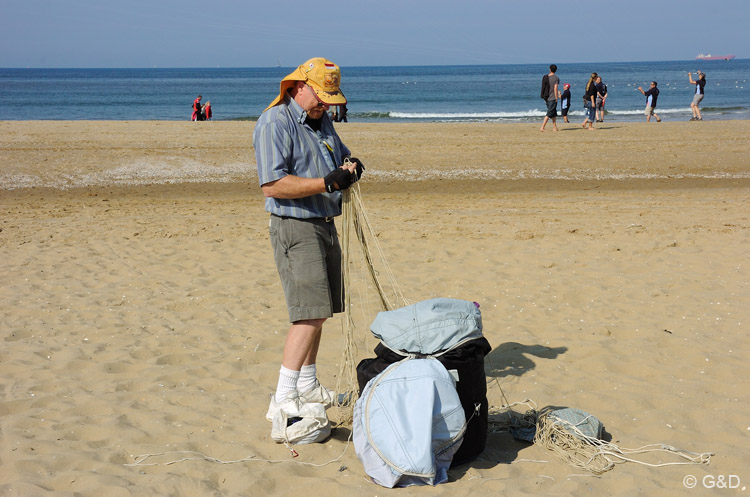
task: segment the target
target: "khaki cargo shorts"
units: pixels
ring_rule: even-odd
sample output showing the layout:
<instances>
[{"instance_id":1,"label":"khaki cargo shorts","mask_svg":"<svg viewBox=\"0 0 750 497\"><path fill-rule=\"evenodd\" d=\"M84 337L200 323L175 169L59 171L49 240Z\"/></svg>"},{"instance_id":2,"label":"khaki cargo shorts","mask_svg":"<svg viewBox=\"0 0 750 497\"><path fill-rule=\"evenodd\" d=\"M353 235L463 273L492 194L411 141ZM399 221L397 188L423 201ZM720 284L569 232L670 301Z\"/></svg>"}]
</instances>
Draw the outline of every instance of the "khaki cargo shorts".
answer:
<instances>
[{"instance_id":1,"label":"khaki cargo shorts","mask_svg":"<svg viewBox=\"0 0 750 497\"><path fill-rule=\"evenodd\" d=\"M289 321L293 323L301 320L326 318L343 311L343 283L341 269L341 250L335 225L332 218L299 219L272 215L269 222L269 232L275 260L284 292L289 315Z\"/></svg>"}]
</instances>

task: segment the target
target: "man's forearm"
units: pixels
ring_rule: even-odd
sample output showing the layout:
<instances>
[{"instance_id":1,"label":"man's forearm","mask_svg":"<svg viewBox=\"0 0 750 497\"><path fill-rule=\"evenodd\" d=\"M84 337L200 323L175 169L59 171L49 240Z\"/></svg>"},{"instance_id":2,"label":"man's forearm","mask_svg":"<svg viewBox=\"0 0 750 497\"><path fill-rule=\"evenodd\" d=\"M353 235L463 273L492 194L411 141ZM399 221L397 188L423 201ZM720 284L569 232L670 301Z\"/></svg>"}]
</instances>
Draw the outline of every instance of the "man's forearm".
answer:
<instances>
[{"instance_id":1,"label":"man's forearm","mask_svg":"<svg viewBox=\"0 0 750 497\"><path fill-rule=\"evenodd\" d=\"M261 188L265 196L280 199L293 199L302 198L325 192L325 180L322 178L304 178L296 176L288 175L275 181L264 184Z\"/></svg>"}]
</instances>

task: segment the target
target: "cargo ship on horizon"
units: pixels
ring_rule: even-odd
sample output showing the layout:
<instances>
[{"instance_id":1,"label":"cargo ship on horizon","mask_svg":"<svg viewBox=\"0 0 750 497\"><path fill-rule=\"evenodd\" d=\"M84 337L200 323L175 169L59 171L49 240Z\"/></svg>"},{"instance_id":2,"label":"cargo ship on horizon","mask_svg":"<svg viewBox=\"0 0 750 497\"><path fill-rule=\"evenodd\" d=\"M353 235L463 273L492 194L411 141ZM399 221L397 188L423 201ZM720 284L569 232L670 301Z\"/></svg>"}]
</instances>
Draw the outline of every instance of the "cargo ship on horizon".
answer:
<instances>
[{"instance_id":1,"label":"cargo ship on horizon","mask_svg":"<svg viewBox=\"0 0 750 497\"><path fill-rule=\"evenodd\" d=\"M696 60L731 60L735 58L735 55L731 54L730 55L726 55L714 56L710 54L706 54L700 53L696 58Z\"/></svg>"}]
</instances>

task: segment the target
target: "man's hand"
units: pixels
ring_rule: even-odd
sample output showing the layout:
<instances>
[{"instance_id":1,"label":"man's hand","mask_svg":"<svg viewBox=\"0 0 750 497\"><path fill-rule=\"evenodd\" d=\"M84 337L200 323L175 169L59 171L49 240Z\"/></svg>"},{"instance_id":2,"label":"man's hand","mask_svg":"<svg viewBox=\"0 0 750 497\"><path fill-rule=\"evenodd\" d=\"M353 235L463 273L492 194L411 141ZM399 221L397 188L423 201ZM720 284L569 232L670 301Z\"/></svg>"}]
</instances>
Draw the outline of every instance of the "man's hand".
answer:
<instances>
[{"instance_id":1,"label":"man's hand","mask_svg":"<svg viewBox=\"0 0 750 497\"><path fill-rule=\"evenodd\" d=\"M353 182L357 180L353 178L353 174L347 169L342 167L336 169L324 177L325 188L328 193L331 193L335 191L344 190L350 187Z\"/></svg>"},{"instance_id":2,"label":"man's hand","mask_svg":"<svg viewBox=\"0 0 750 497\"><path fill-rule=\"evenodd\" d=\"M353 157L347 158L350 163L356 164L356 170L351 172L355 175L354 182L358 181L361 177L365 169L364 165L360 159Z\"/></svg>"}]
</instances>

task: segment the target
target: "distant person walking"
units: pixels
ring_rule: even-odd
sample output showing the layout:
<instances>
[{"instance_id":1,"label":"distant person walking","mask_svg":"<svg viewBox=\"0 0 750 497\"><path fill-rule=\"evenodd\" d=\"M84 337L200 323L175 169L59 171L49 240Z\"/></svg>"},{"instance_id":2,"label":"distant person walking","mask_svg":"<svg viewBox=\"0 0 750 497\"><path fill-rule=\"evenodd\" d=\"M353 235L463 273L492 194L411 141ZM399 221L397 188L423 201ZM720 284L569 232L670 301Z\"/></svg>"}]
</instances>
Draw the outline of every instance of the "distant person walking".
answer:
<instances>
[{"instance_id":1,"label":"distant person walking","mask_svg":"<svg viewBox=\"0 0 750 497\"><path fill-rule=\"evenodd\" d=\"M689 79L690 83L695 85L695 91L692 103L691 104L691 108L693 116L690 120L693 121L703 121L699 107L700 102L704 99L704 90L706 83L705 73L704 73L699 70L697 71L698 79L693 81L692 72L689 72Z\"/></svg>"},{"instance_id":2,"label":"distant person walking","mask_svg":"<svg viewBox=\"0 0 750 497\"><path fill-rule=\"evenodd\" d=\"M202 119L200 119L202 112L201 102L202 96L198 95L196 99L194 100L192 110L193 110L191 118L192 121L197 121Z\"/></svg>"},{"instance_id":3,"label":"distant person walking","mask_svg":"<svg viewBox=\"0 0 750 497\"><path fill-rule=\"evenodd\" d=\"M203 105L202 110L203 120L209 121L212 120L212 110L210 101L207 101L205 105Z\"/></svg>"},{"instance_id":4,"label":"distant person walking","mask_svg":"<svg viewBox=\"0 0 750 497\"><path fill-rule=\"evenodd\" d=\"M598 74L594 72L586 84L585 91L583 98L584 102L584 110L586 117L582 125L586 129L588 124L588 130L594 130L593 123L595 121L596 107L596 97L597 93L596 80Z\"/></svg>"},{"instance_id":5,"label":"distant person walking","mask_svg":"<svg viewBox=\"0 0 750 497\"><path fill-rule=\"evenodd\" d=\"M596 118L597 122L604 122L604 107L606 102L607 96L607 87L602 81L601 76L597 76L596 81L595 81L597 90L596 101Z\"/></svg>"},{"instance_id":6,"label":"distant person walking","mask_svg":"<svg viewBox=\"0 0 750 497\"><path fill-rule=\"evenodd\" d=\"M331 113L331 117L334 122L348 122L347 114L348 110L346 104L342 104L344 105L334 106Z\"/></svg>"},{"instance_id":7,"label":"distant person walking","mask_svg":"<svg viewBox=\"0 0 750 497\"><path fill-rule=\"evenodd\" d=\"M647 98L645 112L647 122L650 122L652 116L654 116L657 122L661 122L661 120L655 112L659 91L656 80L650 83L650 90L644 91L639 85L638 90Z\"/></svg>"},{"instance_id":8,"label":"distant person walking","mask_svg":"<svg viewBox=\"0 0 750 497\"><path fill-rule=\"evenodd\" d=\"M544 132L547 122L552 119L554 132L559 130L556 124L557 110L557 101L560 96L559 87L559 79L556 75L557 66L554 63L549 66L550 72L542 78L541 98L545 99L547 110L540 131Z\"/></svg>"},{"instance_id":9,"label":"distant person walking","mask_svg":"<svg viewBox=\"0 0 750 497\"><path fill-rule=\"evenodd\" d=\"M561 115L565 123L569 123L568 114L570 107L571 103L571 99L570 84L566 83L563 86L563 91L560 96L561 108Z\"/></svg>"}]
</instances>

